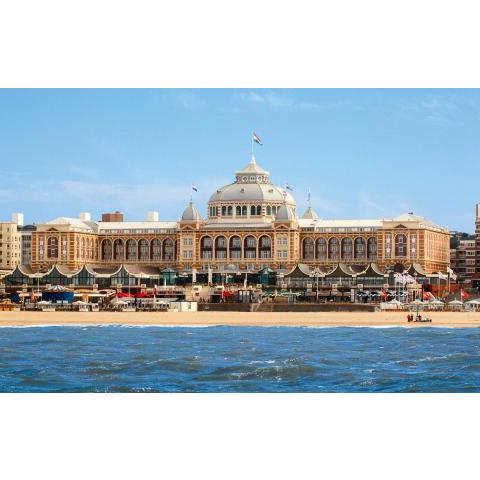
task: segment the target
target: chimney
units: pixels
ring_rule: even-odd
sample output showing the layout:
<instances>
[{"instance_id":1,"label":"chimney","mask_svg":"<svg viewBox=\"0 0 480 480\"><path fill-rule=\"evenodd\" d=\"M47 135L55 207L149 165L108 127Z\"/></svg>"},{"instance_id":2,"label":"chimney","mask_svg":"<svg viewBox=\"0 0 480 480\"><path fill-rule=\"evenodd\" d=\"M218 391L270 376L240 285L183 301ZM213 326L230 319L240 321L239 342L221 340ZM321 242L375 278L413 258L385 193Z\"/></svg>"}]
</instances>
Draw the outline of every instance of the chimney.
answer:
<instances>
[{"instance_id":1,"label":"chimney","mask_svg":"<svg viewBox=\"0 0 480 480\"><path fill-rule=\"evenodd\" d=\"M116 211L113 213L103 213L102 216L102 222L123 222L124 220L123 213L119 212L120 211Z\"/></svg>"},{"instance_id":2,"label":"chimney","mask_svg":"<svg viewBox=\"0 0 480 480\"><path fill-rule=\"evenodd\" d=\"M91 221L91 214L88 212L81 212L80 215L80 219L83 221Z\"/></svg>"},{"instance_id":3,"label":"chimney","mask_svg":"<svg viewBox=\"0 0 480 480\"><path fill-rule=\"evenodd\" d=\"M159 213L156 211L149 211L147 217L147 221L152 222L158 222L159 220Z\"/></svg>"},{"instance_id":4,"label":"chimney","mask_svg":"<svg viewBox=\"0 0 480 480\"><path fill-rule=\"evenodd\" d=\"M11 221L17 225L19 226L23 226L24 224L24 214L22 213L12 213L11 216Z\"/></svg>"}]
</instances>

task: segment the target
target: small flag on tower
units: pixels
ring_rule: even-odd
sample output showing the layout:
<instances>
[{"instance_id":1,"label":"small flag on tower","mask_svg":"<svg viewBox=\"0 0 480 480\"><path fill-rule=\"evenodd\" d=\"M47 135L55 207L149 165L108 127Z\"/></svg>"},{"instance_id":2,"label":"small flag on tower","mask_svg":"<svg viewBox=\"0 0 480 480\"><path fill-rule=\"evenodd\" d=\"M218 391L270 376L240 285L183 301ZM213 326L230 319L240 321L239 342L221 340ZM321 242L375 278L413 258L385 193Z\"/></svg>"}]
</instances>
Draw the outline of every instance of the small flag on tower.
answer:
<instances>
[{"instance_id":1,"label":"small flag on tower","mask_svg":"<svg viewBox=\"0 0 480 480\"><path fill-rule=\"evenodd\" d=\"M293 188L287 184L285 186L286 190L294 191L293 190Z\"/></svg>"},{"instance_id":2,"label":"small flag on tower","mask_svg":"<svg viewBox=\"0 0 480 480\"><path fill-rule=\"evenodd\" d=\"M262 146L263 146L263 144L260 137L254 132L253 133L253 141Z\"/></svg>"},{"instance_id":3,"label":"small flag on tower","mask_svg":"<svg viewBox=\"0 0 480 480\"><path fill-rule=\"evenodd\" d=\"M196 192L198 192L198 190L196 186L192 183L192 190Z\"/></svg>"}]
</instances>

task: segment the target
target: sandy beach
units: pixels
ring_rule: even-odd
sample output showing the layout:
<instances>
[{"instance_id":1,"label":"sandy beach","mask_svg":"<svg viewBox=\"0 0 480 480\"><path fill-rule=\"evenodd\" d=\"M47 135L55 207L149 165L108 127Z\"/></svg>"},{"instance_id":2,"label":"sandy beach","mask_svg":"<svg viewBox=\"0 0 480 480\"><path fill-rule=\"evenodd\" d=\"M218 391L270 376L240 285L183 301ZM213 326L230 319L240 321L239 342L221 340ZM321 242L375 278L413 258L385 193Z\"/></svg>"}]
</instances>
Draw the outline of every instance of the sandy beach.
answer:
<instances>
[{"instance_id":1,"label":"sandy beach","mask_svg":"<svg viewBox=\"0 0 480 480\"><path fill-rule=\"evenodd\" d=\"M80 325L108 325L106 324L177 326L193 325L208 326L216 325L255 326L407 326L415 328L422 327L480 327L480 313L466 312L429 312L428 317L432 319L432 323L406 323L406 312L317 312L279 313L263 312L259 313L241 312L161 312L157 313L129 312L16 312L0 312L0 327L13 326Z\"/></svg>"}]
</instances>

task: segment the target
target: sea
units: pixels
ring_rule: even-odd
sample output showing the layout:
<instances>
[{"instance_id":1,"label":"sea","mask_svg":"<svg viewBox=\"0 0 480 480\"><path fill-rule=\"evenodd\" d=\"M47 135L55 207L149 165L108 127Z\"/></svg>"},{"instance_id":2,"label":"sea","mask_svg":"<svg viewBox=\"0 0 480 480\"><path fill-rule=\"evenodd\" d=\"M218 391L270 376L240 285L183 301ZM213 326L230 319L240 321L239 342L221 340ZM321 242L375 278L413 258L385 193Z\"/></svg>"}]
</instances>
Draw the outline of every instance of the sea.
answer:
<instances>
[{"instance_id":1,"label":"sea","mask_svg":"<svg viewBox=\"0 0 480 480\"><path fill-rule=\"evenodd\" d=\"M211 326L207 327L125 326L95 326L0 327L0 392L349 392L480 392L480 329L443 328L307 327L245 327Z\"/></svg>"}]
</instances>

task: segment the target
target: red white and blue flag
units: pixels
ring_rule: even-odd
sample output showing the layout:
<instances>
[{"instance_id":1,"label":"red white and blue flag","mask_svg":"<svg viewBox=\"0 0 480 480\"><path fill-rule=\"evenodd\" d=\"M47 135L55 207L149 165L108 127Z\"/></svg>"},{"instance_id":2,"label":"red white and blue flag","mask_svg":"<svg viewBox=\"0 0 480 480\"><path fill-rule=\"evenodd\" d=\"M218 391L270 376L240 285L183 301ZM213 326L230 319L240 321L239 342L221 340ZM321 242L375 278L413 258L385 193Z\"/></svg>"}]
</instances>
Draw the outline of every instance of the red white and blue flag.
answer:
<instances>
[{"instance_id":1,"label":"red white and blue flag","mask_svg":"<svg viewBox=\"0 0 480 480\"><path fill-rule=\"evenodd\" d=\"M192 183L192 190L196 192L198 192L198 188Z\"/></svg>"},{"instance_id":2,"label":"red white and blue flag","mask_svg":"<svg viewBox=\"0 0 480 480\"><path fill-rule=\"evenodd\" d=\"M262 146L263 146L263 144L260 137L254 132L253 133L253 141Z\"/></svg>"}]
</instances>

